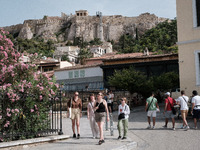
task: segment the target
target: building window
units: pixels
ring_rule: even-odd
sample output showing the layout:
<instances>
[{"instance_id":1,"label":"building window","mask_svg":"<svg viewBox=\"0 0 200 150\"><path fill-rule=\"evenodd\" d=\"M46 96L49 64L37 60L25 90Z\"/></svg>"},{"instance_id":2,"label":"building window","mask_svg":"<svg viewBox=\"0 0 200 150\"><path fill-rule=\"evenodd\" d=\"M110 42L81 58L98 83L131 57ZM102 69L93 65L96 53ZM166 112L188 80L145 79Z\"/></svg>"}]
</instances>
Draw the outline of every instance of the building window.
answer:
<instances>
[{"instance_id":1,"label":"building window","mask_svg":"<svg viewBox=\"0 0 200 150\"><path fill-rule=\"evenodd\" d=\"M75 71L74 72L74 78L78 78L79 76L79 71L77 70Z\"/></svg>"},{"instance_id":2,"label":"building window","mask_svg":"<svg viewBox=\"0 0 200 150\"><path fill-rule=\"evenodd\" d=\"M197 23L197 27L199 27L200 25L200 0L196 0L196 15Z\"/></svg>"},{"instance_id":3,"label":"building window","mask_svg":"<svg viewBox=\"0 0 200 150\"><path fill-rule=\"evenodd\" d=\"M195 54L195 60L196 74L196 85L199 86L200 86L200 51L196 51Z\"/></svg>"},{"instance_id":4,"label":"building window","mask_svg":"<svg viewBox=\"0 0 200 150\"><path fill-rule=\"evenodd\" d=\"M44 72L52 71L53 69L53 67L49 67L51 68L44 68Z\"/></svg>"},{"instance_id":5,"label":"building window","mask_svg":"<svg viewBox=\"0 0 200 150\"><path fill-rule=\"evenodd\" d=\"M200 25L200 1L198 0L193 0L193 21L194 27L199 27Z\"/></svg>"},{"instance_id":6,"label":"building window","mask_svg":"<svg viewBox=\"0 0 200 150\"><path fill-rule=\"evenodd\" d=\"M69 72L69 79L72 79L73 77L73 72Z\"/></svg>"},{"instance_id":7,"label":"building window","mask_svg":"<svg viewBox=\"0 0 200 150\"><path fill-rule=\"evenodd\" d=\"M80 70L80 77L85 77L85 70Z\"/></svg>"}]
</instances>

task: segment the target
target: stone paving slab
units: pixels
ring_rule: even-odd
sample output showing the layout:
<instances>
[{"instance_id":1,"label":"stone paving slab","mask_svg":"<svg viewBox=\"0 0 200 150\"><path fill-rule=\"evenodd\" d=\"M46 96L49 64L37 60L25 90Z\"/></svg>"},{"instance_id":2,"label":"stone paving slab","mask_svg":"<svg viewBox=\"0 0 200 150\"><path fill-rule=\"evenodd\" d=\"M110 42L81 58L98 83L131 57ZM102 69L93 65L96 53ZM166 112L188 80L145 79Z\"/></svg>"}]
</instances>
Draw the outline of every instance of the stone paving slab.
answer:
<instances>
[{"instance_id":1,"label":"stone paving slab","mask_svg":"<svg viewBox=\"0 0 200 150\"><path fill-rule=\"evenodd\" d=\"M87 150L92 150L96 149L101 150L130 150L137 147L137 143L135 142L130 138L129 137L125 140L118 140L117 138L118 136L117 123L118 122L114 122L114 136L111 136L110 131L110 130L106 131L105 128L105 124L104 127L104 133L105 141L102 145L98 145L98 143L99 139L93 139L89 121L86 116L85 114L81 119L80 124L81 128L80 139L76 139L72 138L71 121L69 118L63 117L63 131L64 135L58 135L46 137L32 139L7 142L0 143L0 148L4 148L8 147L9 150L19 150L23 149L28 150L53 150L57 149L62 150L78 150L82 149ZM113 113L114 119L116 121L117 116L117 112ZM108 126L110 126L109 123Z\"/></svg>"}]
</instances>

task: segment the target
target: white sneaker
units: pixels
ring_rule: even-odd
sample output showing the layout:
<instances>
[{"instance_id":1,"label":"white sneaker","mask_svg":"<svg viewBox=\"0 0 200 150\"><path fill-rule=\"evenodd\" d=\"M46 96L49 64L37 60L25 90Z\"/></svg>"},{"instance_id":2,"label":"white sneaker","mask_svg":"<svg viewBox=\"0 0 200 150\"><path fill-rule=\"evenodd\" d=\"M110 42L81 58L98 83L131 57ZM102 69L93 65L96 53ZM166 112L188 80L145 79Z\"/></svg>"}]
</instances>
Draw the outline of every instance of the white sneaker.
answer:
<instances>
[{"instance_id":1,"label":"white sneaker","mask_svg":"<svg viewBox=\"0 0 200 150\"><path fill-rule=\"evenodd\" d=\"M155 129L155 126L153 126L152 129Z\"/></svg>"},{"instance_id":2,"label":"white sneaker","mask_svg":"<svg viewBox=\"0 0 200 150\"><path fill-rule=\"evenodd\" d=\"M173 131L175 131L175 128L172 128Z\"/></svg>"},{"instance_id":3,"label":"white sneaker","mask_svg":"<svg viewBox=\"0 0 200 150\"><path fill-rule=\"evenodd\" d=\"M193 127L194 130L197 130L197 127Z\"/></svg>"},{"instance_id":4,"label":"white sneaker","mask_svg":"<svg viewBox=\"0 0 200 150\"><path fill-rule=\"evenodd\" d=\"M149 129L151 128L151 125L150 125L146 128Z\"/></svg>"},{"instance_id":5,"label":"white sneaker","mask_svg":"<svg viewBox=\"0 0 200 150\"><path fill-rule=\"evenodd\" d=\"M181 129L185 129L186 127L186 125L183 126L182 124Z\"/></svg>"},{"instance_id":6,"label":"white sneaker","mask_svg":"<svg viewBox=\"0 0 200 150\"><path fill-rule=\"evenodd\" d=\"M186 126L185 128L185 132L186 131L191 128L188 126Z\"/></svg>"}]
</instances>

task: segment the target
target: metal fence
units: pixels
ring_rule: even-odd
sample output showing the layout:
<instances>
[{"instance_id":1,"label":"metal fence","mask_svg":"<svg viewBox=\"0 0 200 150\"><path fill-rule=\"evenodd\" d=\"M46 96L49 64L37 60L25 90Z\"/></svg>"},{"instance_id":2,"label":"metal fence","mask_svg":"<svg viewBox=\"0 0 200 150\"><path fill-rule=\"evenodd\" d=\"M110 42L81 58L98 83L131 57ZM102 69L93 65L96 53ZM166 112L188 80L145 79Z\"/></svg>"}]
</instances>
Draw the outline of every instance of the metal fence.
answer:
<instances>
[{"instance_id":1,"label":"metal fence","mask_svg":"<svg viewBox=\"0 0 200 150\"><path fill-rule=\"evenodd\" d=\"M10 120L10 124L6 129L0 129L0 141L9 141L22 139L33 138L51 135L54 134L59 134L59 135L63 134L62 129L62 91L59 91L57 95L54 97L49 99L47 109L43 109L46 111L41 113L44 117L42 118L40 122L36 123L37 116L35 116L35 120L33 119L28 119L28 117L24 119L23 118L23 114L17 115L16 116L13 120ZM0 116L2 116L2 120L5 115L7 107L5 101L5 97L0 95ZM35 95L30 96L24 95L22 95L20 101L22 101L22 106L27 99L27 97L32 98L33 101L37 98L33 96ZM23 111L25 115L27 111L25 107ZM31 125L34 125L33 130L30 130L31 129ZM5 125L5 120L4 122L0 122ZM26 129L29 127L29 130ZM34 127L37 126L37 128ZM42 99L41 102L42 104Z\"/></svg>"}]
</instances>

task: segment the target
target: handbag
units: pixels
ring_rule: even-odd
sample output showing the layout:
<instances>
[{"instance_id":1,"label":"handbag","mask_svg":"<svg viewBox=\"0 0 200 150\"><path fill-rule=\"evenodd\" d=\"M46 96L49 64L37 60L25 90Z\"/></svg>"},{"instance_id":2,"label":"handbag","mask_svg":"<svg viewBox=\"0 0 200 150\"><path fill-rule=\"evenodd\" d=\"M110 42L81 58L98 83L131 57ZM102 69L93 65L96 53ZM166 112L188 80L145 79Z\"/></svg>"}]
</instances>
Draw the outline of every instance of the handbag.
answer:
<instances>
[{"instance_id":1,"label":"handbag","mask_svg":"<svg viewBox=\"0 0 200 150\"><path fill-rule=\"evenodd\" d=\"M72 113L72 109L71 111L72 107L72 100L71 98L70 107L68 109L69 113L69 117L71 120Z\"/></svg>"},{"instance_id":2,"label":"handbag","mask_svg":"<svg viewBox=\"0 0 200 150\"><path fill-rule=\"evenodd\" d=\"M118 120L125 119L125 113L120 113L118 117Z\"/></svg>"},{"instance_id":3,"label":"handbag","mask_svg":"<svg viewBox=\"0 0 200 150\"><path fill-rule=\"evenodd\" d=\"M118 117L118 120L125 119L125 113L120 113ZM125 109L124 112L126 110L126 106L125 105Z\"/></svg>"},{"instance_id":4,"label":"handbag","mask_svg":"<svg viewBox=\"0 0 200 150\"><path fill-rule=\"evenodd\" d=\"M171 104L169 100L170 99L168 99L170 106L172 110L172 112L175 116L176 114L176 110Z\"/></svg>"}]
</instances>

